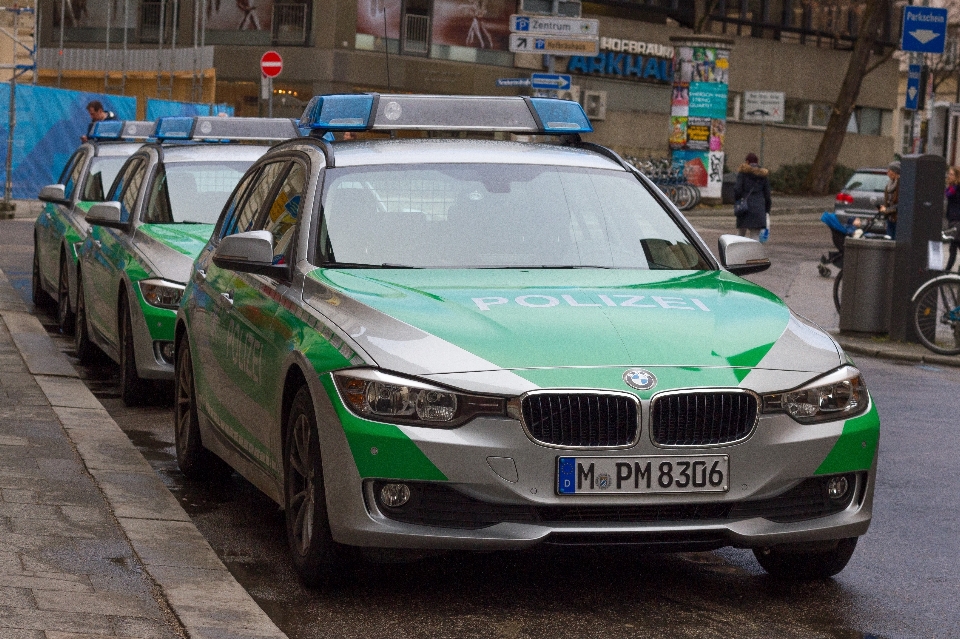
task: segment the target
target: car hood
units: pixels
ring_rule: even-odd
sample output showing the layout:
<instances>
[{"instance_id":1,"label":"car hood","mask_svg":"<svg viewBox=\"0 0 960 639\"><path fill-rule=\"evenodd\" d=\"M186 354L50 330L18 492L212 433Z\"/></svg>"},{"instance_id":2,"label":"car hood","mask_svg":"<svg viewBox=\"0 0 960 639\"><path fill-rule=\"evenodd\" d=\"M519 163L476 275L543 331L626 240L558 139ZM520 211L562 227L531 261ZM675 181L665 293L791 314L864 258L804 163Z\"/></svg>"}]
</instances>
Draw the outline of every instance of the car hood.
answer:
<instances>
[{"instance_id":1,"label":"car hood","mask_svg":"<svg viewBox=\"0 0 960 639\"><path fill-rule=\"evenodd\" d=\"M332 320L380 367L420 375L506 370L535 369L652 367L736 369L740 380L756 368L809 373L824 372L841 364L836 343L820 329L793 315L780 299L763 288L724 271L693 271L506 269L395 269L351 270L315 269L307 279L304 290L305 301Z\"/></svg>"},{"instance_id":2,"label":"car hood","mask_svg":"<svg viewBox=\"0 0 960 639\"><path fill-rule=\"evenodd\" d=\"M214 225L200 224L145 224L138 227L137 245L142 254L150 263L158 275L173 282L184 283L189 279L192 264L212 235Z\"/></svg>"}]
</instances>

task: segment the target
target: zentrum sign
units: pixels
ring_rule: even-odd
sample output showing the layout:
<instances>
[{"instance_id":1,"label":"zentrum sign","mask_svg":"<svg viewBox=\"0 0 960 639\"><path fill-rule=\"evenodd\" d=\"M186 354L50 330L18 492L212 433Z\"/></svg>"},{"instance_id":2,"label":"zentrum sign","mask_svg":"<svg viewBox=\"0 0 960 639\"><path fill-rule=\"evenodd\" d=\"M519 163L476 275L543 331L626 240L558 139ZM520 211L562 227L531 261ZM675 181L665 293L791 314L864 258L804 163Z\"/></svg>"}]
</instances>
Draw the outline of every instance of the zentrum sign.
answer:
<instances>
[{"instance_id":1,"label":"zentrum sign","mask_svg":"<svg viewBox=\"0 0 960 639\"><path fill-rule=\"evenodd\" d=\"M567 73L595 74L665 83L673 82L673 46L618 38L600 37L600 55L590 57L584 56L572 56L568 62Z\"/></svg>"}]
</instances>

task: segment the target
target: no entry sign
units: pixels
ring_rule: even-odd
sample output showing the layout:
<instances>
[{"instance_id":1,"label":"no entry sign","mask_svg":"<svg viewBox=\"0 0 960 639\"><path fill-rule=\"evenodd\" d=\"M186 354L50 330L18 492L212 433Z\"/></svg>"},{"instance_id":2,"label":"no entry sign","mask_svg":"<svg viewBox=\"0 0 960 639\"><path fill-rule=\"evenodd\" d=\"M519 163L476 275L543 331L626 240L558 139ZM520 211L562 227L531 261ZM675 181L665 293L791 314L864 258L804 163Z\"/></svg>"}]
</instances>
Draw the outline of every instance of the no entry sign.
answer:
<instances>
[{"instance_id":1,"label":"no entry sign","mask_svg":"<svg viewBox=\"0 0 960 639\"><path fill-rule=\"evenodd\" d=\"M267 51L261 58L260 64L262 75L269 78L273 78L277 76L281 73L283 66L282 58L278 52L274 51Z\"/></svg>"}]
</instances>

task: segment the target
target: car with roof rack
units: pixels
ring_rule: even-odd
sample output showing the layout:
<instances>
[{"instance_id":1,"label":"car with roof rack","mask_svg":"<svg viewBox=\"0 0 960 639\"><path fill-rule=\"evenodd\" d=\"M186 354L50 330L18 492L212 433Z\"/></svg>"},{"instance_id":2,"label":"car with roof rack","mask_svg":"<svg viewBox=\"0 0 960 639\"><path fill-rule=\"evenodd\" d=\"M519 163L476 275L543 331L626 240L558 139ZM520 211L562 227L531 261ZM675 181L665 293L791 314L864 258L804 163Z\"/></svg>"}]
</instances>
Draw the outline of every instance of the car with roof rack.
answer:
<instances>
[{"instance_id":1,"label":"car with roof rack","mask_svg":"<svg viewBox=\"0 0 960 639\"><path fill-rule=\"evenodd\" d=\"M832 338L764 289L740 277L770 267L763 244L733 235L720 237L718 258L656 186L612 151L581 139L593 129L578 103L543 98L350 94L316 96L299 122L311 135L274 146L242 178L195 263L181 300L175 330L175 440L178 465L191 478L217 473L222 459L284 508L289 549L302 581L316 585L335 572L348 547L422 550L527 548L540 544L628 544L664 550L706 550L727 546L751 548L766 571L791 579L823 578L842 571L871 520L880 421L861 374Z\"/></svg>"},{"instance_id":2,"label":"car with roof rack","mask_svg":"<svg viewBox=\"0 0 960 639\"><path fill-rule=\"evenodd\" d=\"M90 207L85 218L91 229L81 247L77 274L78 292L75 344L78 359L88 362L99 349L120 365L121 396L127 405L139 404L148 398L154 382L169 382L173 377L173 329L177 306L196 255L208 240L224 203L247 168L268 150L270 143L299 135L294 121L287 119L199 117L160 117L152 140L128 158L118 172L105 200Z\"/></svg>"},{"instance_id":3,"label":"car with roof rack","mask_svg":"<svg viewBox=\"0 0 960 639\"><path fill-rule=\"evenodd\" d=\"M34 225L34 253L32 275L33 299L35 304L55 303L58 326L63 333L72 334L74 327L77 296L76 277L77 252L90 229L83 216L93 203L103 200L105 187L109 187L121 166L153 132L155 123L146 121L112 121L95 122L85 142L70 156L57 183L43 187L38 196L44 206Z\"/></svg>"}]
</instances>

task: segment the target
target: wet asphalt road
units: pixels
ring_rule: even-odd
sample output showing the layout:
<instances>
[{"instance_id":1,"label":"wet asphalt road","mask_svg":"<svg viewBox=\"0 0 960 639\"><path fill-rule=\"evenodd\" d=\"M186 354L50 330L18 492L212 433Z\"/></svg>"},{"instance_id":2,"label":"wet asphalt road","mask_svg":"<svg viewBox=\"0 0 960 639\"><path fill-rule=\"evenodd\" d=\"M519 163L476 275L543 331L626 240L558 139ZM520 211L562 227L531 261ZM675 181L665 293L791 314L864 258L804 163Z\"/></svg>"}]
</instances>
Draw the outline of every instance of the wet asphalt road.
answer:
<instances>
[{"instance_id":1,"label":"wet asphalt road","mask_svg":"<svg viewBox=\"0 0 960 639\"><path fill-rule=\"evenodd\" d=\"M411 563L359 563L346 571L335 587L310 591L299 586L287 555L282 514L275 504L238 476L209 486L185 480L175 466L171 410L164 397L151 406L128 410L119 399L116 367L107 363L80 371L87 383L179 499L226 566L290 638L338 637L368 639L407 637L714 637L865 638L960 637L960 472L959 370L860 358L859 362L883 418L874 522L845 571L833 580L797 586L779 584L765 575L748 551L727 549L716 552L642 555L628 549L584 550L571 549L482 554L456 553L425 558ZM829 237L815 221L779 222L770 248L776 266L753 279L784 295L789 303L828 327L837 325L827 281L816 277L814 258L829 245ZM30 303L31 220L0 221L0 268ZM706 218L696 223L712 247L723 224ZM54 335L62 350L72 355L71 341ZM41 321L53 331L51 315L38 311Z\"/></svg>"}]
</instances>

